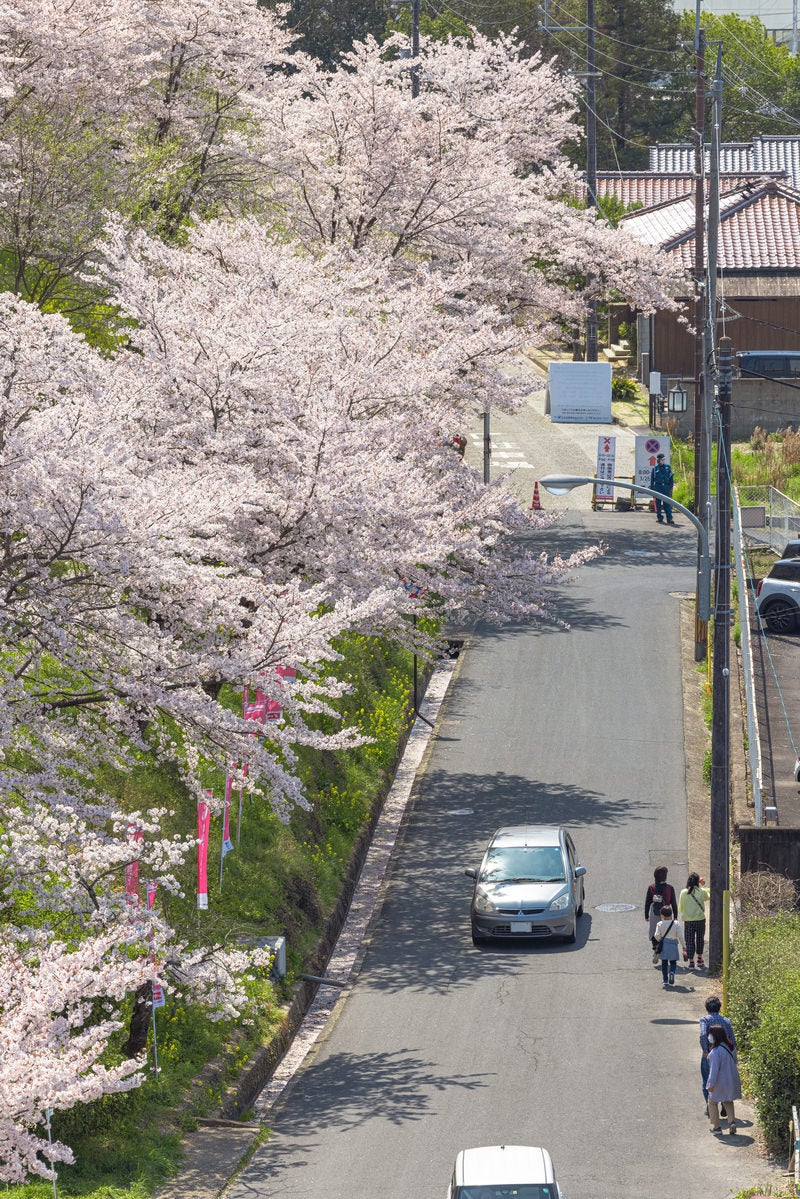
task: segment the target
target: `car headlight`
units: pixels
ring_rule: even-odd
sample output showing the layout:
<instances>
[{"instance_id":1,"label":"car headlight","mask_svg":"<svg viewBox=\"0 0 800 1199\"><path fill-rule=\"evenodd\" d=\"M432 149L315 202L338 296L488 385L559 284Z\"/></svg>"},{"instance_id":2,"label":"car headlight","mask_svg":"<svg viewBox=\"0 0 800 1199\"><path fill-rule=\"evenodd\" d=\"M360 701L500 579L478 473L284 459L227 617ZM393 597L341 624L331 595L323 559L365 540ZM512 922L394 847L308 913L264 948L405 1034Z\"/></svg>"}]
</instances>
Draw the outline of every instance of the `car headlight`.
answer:
<instances>
[{"instance_id":1,"label":"car headlight","mask_svg":"<svg viewBox=\"0 0 800 1199\"><path fill-rule=\"evenodd\" d=\"M570 904L570 893L567 891L560 895L551 902L550 906L550 910L558 911L562 911L568 908Z\"/></svg>"},{"instance_id":2,"label":"car headlight","mask_svg":"<svg viewBox=\"0 0 800 1199\"><path fill-rule=\"evenodd\" d=\"M475 909L480 912L485 913L491 913L496 911L495 905L485 893L478 891L475 897Z\"/></svg>"}]
</instances>

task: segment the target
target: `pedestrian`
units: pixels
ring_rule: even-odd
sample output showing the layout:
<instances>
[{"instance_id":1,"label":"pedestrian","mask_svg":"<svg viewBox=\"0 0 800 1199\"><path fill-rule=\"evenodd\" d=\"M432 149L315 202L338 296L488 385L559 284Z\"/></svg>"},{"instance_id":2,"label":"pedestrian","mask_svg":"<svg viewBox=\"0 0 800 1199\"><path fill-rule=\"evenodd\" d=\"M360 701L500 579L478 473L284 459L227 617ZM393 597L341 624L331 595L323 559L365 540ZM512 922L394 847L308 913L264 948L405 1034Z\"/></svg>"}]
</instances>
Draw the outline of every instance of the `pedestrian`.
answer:
<instances>
[{"instance_id":1,"label":"pedestrian","mask_svg":"<svg viewBox=\"0 0 800 1199\"><path fill-rule=\"evenodd\" d=\"M704 1100L706 1104L706 1114L709 1114L708 1104L709 1098L707 1087L710 1066L709 1061L709 1031L713 1028L721 1028L736 1054L737 1048L736 1038L732 1023L729 1018L721 1014L721 1002L718 996L711 996L705 1000L706 1014L699 1019L699 1039L701 1050L701 1082Z\"/></svg>"},{"instance_id":2,"label":"pedestrian","mask_svg":"<svg viewBox=\"0 0 800 1199\"><path fill-rule=\"evenodd\" d=\"M673 915L678 918L677 898L673 887L667 882L668 870L667 866L658 866L654 872L654 880L647 888L644 906L644 918L649 921L648 937L652 944L656 926L660 919L661 909L665 904L671 907Z\"/></svg>"},{"instance_id":3,"label":"pedestrian","mask_svg":"<svg viewBox=\"0 0 800 1199\"><path fill-rule=\"evenodd\" d=\"M684 925L686 944L684 960L688 962L688 968L693 970L697 957L697 966L700 970L705 966L703 957L706 926L705 906L710 897L705 887L705 881L695 872L689 874L686 886L680 893L678 904L678 914Z\"/></svg>"},{"instance_id":4,"label":"pedestrian","mask_svg":"<svg viewBox=\"0 0 800 1199\"><path fill-rule=\"evenodd\" d=\"M671 466L666 461L663 452L656 455L656 465L651 469L650 488L662 495L671 497L674 485L674 476ZM656 498L655 503L658 523L662 523L665 515L668 524L673 525L672 506L664 500Z\"/></svg>"},{"instance_id":5,"label":"pedestrian","mask_svg":"<svg viewBox=\"0 0 800 1199\"><path fill-rule=\"evenodd\" d=\"M735 1046L728 1037L723 1027L716 1025L709 1028L708 1035L709 1051L709 1073L707 1082L709 1115L711 1122L710 1132L721 1135L720 1116L720 1105L724 1104L730 1136L735 1134L735 1100L742 1098L741 1083L737 1062Z\"/></svg>"},{"instance_id":6,"label":"pedestrian","mask_svg":"<svg viewBox=\"0 0 800 1199\"><path fill-rule=\"evenodd\" d=\"M658 946L659 959L661 963L663 983L664 988L674 985L675 972L677 965L679 949L679 945L685 949L685 944L683 930L679 921L673 916L671 907L665 904L661 910L662 919L657 924L654 936L654 944Z\"/></svg>"}]
</instances>

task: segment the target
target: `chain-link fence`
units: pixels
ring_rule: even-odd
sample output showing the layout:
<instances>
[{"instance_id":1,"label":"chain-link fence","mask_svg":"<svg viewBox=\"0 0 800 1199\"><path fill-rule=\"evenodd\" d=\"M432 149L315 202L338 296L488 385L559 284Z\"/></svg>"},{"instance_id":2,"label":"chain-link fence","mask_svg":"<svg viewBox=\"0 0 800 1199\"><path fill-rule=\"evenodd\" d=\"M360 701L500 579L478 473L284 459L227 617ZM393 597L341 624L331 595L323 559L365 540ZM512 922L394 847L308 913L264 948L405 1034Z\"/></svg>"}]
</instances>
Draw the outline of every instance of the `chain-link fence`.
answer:
<instances>
[{"instance_id":1,"label":"chain-link fence","mask_svg":"<svg viewBox=\"0 0 800 1199\"><path fill-rule=\"evenodd\" d=\"M800 504L771 486L739 486L738 490L742 533L746 544L770 549L778 555L788 540L800 538Z\"/></svg>"}]
</instances>

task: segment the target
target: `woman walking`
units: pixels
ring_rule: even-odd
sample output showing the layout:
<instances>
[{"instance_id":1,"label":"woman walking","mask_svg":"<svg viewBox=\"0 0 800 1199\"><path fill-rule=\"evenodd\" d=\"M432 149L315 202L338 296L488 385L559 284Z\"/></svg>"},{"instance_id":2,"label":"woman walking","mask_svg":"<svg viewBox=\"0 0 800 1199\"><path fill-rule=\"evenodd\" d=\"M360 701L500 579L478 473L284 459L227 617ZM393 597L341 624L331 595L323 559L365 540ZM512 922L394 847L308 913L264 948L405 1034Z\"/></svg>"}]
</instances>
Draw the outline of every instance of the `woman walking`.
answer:
<instances>
[{"instance_id":1,"label":"woman walking","mask_svg":"<svg viewBox=\"0 0 800 1199\"><path fill-rule=\"evenodd\" d=\"M713 1025L708 1032L709 1052L708 1056L709 1074L707 1083L709 1116L711 1120L710 1131L716 1135L721 1135L722 1131L719 1121L719 1105L724 1104L728 1121L728 1129L730 1136L735 1134L735 1112L734 1101L741 1098L741 1083L736 1058L736 1051L723 1026Z\"/></svg>"},{"instance_id":2,"label":"woman walking","mask_svg":"<svg viewBox=\"0 0 800 1199\"><path fill-rule=\"evenodd\" d=\"M689 874L686 886L681 892L678 903L678 914L684 924L686 944L683 960L688 961L688 968L693 970L697 956L697 967L702 969L704 965L703 955L706 925L705 906L710 897L704 885L704 880L695 872Z\"/></svg>"},{"instance_id":3,"label":"woman walking","mask_svg":"<svg viewBox=\"0 0 800 1199\"><path fill-rule=\"evenodd\" d=\"M661 919L656 926L654 937L658 950L661 963L663 982L665 988L674 985L675 970L677 966L679 942L685 952L685 944L682 926L672 915L672 908L665 904L661 910Z\"/></svg>"},{"instance_id":4,"label":"woman walking","mask_svg":"<svg viewBox=\"0 0 800 1199\"><path fill-rule=\"evenodd\" d=\"M678 918L678 909L677 900L674 889L667 881L668 869L665 865L655 869L653 882L649 884L646 894L644 908L644 916L649 922L648 936L652 943L656 927L661 917L661 910L664 905L669 906L674 917Z\"/></svg>"}]
</instances>

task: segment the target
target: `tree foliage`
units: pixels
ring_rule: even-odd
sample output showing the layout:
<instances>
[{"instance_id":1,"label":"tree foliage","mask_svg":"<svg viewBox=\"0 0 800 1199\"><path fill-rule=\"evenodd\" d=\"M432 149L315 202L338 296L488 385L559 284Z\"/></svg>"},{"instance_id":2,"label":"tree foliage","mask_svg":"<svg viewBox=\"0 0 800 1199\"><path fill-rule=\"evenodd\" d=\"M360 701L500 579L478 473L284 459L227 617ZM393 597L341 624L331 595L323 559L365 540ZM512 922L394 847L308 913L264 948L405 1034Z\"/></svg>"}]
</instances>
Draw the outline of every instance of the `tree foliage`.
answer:
<instances>
[{"instance_id":1,"label":"tree foliage","mask_svg":"<svg viewBox=\"0 0 800 1199\"><path fill-rule=\"evenodd\" d=\"M589 296L581 280L591 260L594 294L622 293L646 311L664 300L671 278L654 254L575 205L576 177L561 148L574 129L573 87L557 70L504 36L492 42L480 34L422 43L419 98L411 98L405 38L357 43L333 71L291 47L291 36L275 16L247 1L54 5L22 0L2 16L2 113L9 173L0 224L5 291L0 294L0 750L0 885L6 966L25 980L0 992L4 1027L31 1029L31 1067L9 1072L0 1085L0 1175L51 1170L35 1127L43 1114L137 1082L136 1069L104 1062L122 998L161 980L216 1017L238 1015L247 1001L243 978L265 958L213 943L132 902L124 881L133 864L164 894L178 894L196 843L193 827L173 835L163 809L130 810L106 782L153 760L168 766L198 802L230 782L284 818L310 805L296 773L298 749L327 750L364 742L357 720L341 718L337 641L345 635L383 635L424 654L434 650L428 614L440 620L558 620L552 587L597 550L549 561L537 536L553 518L523 511L502 479L489 486L451 450L451 437L481 410L518 405L523 395L500 366L522 342L547 337L555 322L579 322ZM243 689L260 695L282 718L256 727L239 707ZM100 1018L84 1001L103 992L111 1008ZM62 991L46 986L57 958Z\"/></svg>"},{"instance_id":2,"label":"tree foliage","mask_svg":"<svg viewBox=\"0 0 800 1199\"><path fill-rule=\"evenodd\" d=\"M707 74L711 76L716 55L716 46L722 42L723 107L722 137L727 141L750 141L754 136L796 132L800 109L800 66L787 46L776 43L756 16L745 18L733 13L721 15L702 13L702 24L707 40ZM693 16L684 13L681 28L684 38L691 39L694 35Z\"/></svg>"}]
</instances>

